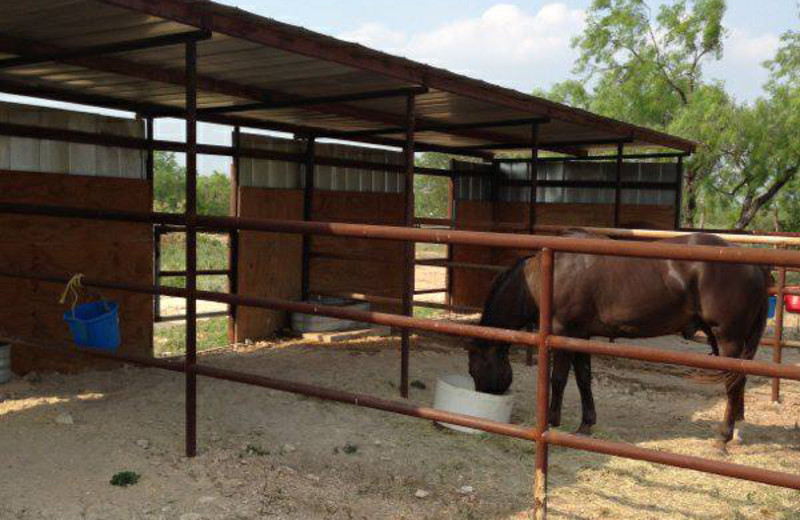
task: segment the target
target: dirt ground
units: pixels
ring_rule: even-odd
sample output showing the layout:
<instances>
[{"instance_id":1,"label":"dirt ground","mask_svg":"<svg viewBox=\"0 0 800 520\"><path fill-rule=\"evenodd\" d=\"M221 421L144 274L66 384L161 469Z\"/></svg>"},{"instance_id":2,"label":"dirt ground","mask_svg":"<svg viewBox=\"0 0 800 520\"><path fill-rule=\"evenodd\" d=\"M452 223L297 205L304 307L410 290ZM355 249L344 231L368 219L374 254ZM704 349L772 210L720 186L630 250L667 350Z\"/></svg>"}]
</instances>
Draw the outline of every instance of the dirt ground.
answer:
<instances>
[{"instance_id":1,"label":"dirt ground","mask_svg":"<svg viewBox=\"0 0 800 520\"><path fill-rule=\"evenodd\" d=\"M523 519L530 513L534 451L531 443L489 435L474 436L452 432L421 420L242 385L201 378L198 385L199 457L190 460L183 457L183 378L179 375L152 369L124 369L71 376L43 375L0 387L0 519L441 519ZM769 403L769 381L751 376L747 394L747 419L743 445L733 446L725 457L712 448L713 428L721 416L724 404L720 388L692 381L686 369L599 358L594 362L599 419L597 437L799 474L800 468L800 383L783 382L783 404ZM566 449L553 448L550 459L550 518L565 519L612 518L683 518L687 519L800 518L800 492ZM199 362L397 399L399 363L396 338L380 338L330 346L295 341L224 350L202 355ZM466 356L457 339L418 337L414 339L411 365L413 402L430 406L438 375L466 371ZM524 366L520 352L514 358L514 423L533 424L535 370ZM564 431L576 428L579 412L577 391L571 381L566 398ZM126 469L142 474L139 483L125 489L109 485L112 475ZM651 341L651 345L705 352L707 347L671 337ZM800 363L800 352L789 350L786 362Z\"/></svg>"}]
</instances>

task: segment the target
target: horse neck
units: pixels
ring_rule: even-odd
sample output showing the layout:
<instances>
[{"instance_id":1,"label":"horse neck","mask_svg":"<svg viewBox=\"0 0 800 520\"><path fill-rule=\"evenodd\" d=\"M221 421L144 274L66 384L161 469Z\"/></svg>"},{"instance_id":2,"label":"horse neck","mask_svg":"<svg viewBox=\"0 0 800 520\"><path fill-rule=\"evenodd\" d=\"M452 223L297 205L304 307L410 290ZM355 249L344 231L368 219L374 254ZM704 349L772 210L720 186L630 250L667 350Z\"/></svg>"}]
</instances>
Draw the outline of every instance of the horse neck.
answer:
<instances>
[{"instance_id":1,"label":"horse neck","mask_svg":"<svg viewBox=\"0 0 800 520\"><path fill-rule=\"evenodd\" d=\"M494 283L485 305L481 320L481 325L518 330L536 323L538 319L538 306L534 294L538 294L538 277L527 277L525 273L533 267L534 272L538 272L538 262L536 258L531 258L519 263L506 273Z\"/></svg>"}]
</instances>

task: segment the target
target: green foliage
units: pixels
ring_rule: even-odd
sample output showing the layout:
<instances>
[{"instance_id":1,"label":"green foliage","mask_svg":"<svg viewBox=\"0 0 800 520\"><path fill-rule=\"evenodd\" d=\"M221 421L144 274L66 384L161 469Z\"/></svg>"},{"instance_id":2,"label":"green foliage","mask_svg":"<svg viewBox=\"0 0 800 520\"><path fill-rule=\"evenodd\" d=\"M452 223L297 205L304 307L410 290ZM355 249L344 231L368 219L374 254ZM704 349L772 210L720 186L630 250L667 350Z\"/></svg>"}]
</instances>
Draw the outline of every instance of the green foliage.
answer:
<instances>
[{"instance_id":1,"label":"green foliage","mask_svg":"<svg viewBox=\"0 0 800 520\"><path fill-rule=\"evenodd\" d=\"M228 251L227 238L222 236L205 234L197 234L197 253L198 269L204 270L219 269L226 269L228 261ZM185 234L170 234L162 237L161 252L161 269L169 271L180 271L185 270ZM223 276L199 276L198 281L198 289L219 292L225 292L227 288L227 278ZM185 287L185 278L181 277L162 278L162 285L173 287Z\"/></svg>"},{"instance_id":2,"label":"green foliage","mask_svg":"<svg viewBox=\"0 0 800 520\"><path fill-rule=\"evenodd\" d=\"M137 473L132 471L125 471L114 474L110 481L110 485L121 487L127 487L135 484L139 481L141 476Z\"/></svg>"},{"instance_id":3,"label":"green foliage","mask_svg":"<svg viewBox=\"0 0 800 520\"><path fill-rule=\"evenodd\" d=\"M420 175L416 175L414 179L415 213L416 217L435 218L446 218L448 213L449 187L449 178ZM440 153L425 153L416 161L417 166L433 168L449 169L451 157Z\"/></svg>"},{"instance_id":4,"label":"green foliage","mask_svg":"<svg viewBox=\"0 0 800 520\"><path fill-rule=\"evenodd\" d=\"M175 154L166 152L156 152L154 168L154 203L156 211L175 212L182 212L185 208L186 169L178 163ZM217 171L212 174L198 176L197 187L197 199L198 213L209 215L228 215L230 208L231 185L228 176Z\"/></svg>"},{"instance_id":5,"label":"green foliage","mask_svg":"<svg viewBox=\"0 0 800 520\"><path fill-rule=\"evenodd\" d=\"M173 355L185 353L185 323L179 322L177 323L166 323L157 325L154 334L154 345L156 355ZM228 345L227 331L228 321L227 317L216 317L218 318L200 319L197 323L197 350L202 351Z\"/></svg>"},{"instance_id":6,"label":"green foliage","mask_svg":"<svg viewBox=\"0 0 800 520\"><path fill-rule=\"evenodd\" d=\"M724 84L703 80L703 67L708 61L721 59L726 31L722 24L725 0L671 0L652 10L645 0L594 0L587 14L587 29L572 43L581 53L574 69L579 78L556 84L545 97L616 118L683 136L701 143L696 154L686 161L685 195L687 224L743 228L753 224L765 226L767 213L776 214L773 224L784 230L798 230L797 172L800 160L800 139L797 132L800 115L800 34L791 30L783 36L781 47L773 59L765 63L771 72L765 96L750 104L739 103L726 93Z\"/></svg>"}]
</instances>

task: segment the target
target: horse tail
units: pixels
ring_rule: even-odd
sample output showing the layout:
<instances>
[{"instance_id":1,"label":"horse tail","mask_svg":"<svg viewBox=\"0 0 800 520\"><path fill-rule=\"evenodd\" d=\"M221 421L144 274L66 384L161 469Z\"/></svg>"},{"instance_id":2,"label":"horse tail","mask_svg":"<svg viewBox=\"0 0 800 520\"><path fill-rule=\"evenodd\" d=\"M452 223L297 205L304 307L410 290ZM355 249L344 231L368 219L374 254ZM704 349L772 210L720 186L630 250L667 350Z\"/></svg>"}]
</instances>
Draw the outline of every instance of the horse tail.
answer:
<instances>
[{"instance_id":1,"label":"horse tail","mask_svg":"<svg viewBox=\"0 0 800 520\"><path fill-rule=\"evenodd\" d=\"M744 347L737 358L747 360L752 360L757 352L761 339L766 328L768 316L768 299L766 296L760 305L745 339ZM728 391L740 383L747 376L739 372L722 372L715 374L702 373L695 373L691 378L697 382L709 384L716 383L724 383Z\"/></svg>"},{"instance_id":2,"label":"horse tail","mask_svg":"<svg viewBox=\"0 0 800 520\"><path fill-rule=\"evenodd\" d=\"M758 349L767 324L768 318L769 299L767 295L761 299L761 304L746 338L744 348L740 354L740 359L749 360L753 359ZM725 380L726 389L730 389L741 383L745 379L746 374L739 372L729 372L725 374Z\"/></svg>"}]
</instances>

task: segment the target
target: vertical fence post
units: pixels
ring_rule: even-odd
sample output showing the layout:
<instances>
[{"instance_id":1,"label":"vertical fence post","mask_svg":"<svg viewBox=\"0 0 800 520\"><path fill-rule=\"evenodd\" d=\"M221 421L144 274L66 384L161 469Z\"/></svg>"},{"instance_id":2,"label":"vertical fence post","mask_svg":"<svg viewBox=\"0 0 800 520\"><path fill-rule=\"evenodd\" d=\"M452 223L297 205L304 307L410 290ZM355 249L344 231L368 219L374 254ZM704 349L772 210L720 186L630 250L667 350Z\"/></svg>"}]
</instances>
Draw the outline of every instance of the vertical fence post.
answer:
<instances>
[{"instance_id":1,"label":"vertical fence post","mask_svg":"<svg viewBox=\"0 0 800 520\"><path fill-rule=\"evenodd\" d=\"M231 174L231 186L230 209L229 214L235 217L239 217L240 154L241 127L235 126L233 132L232 140L233 152ZM238 294L238 268L239 246L239 231L234 229L229 232L228 259L228 291L232 294ZM228 307L229 316L228 321L228 341L231 345L236 342L236 326L238 310L238 306L231 303Z\"/></svg>"},{"instance_id":2,"label":"vertical fence post","mask_svg":"<svg viewBox=\"0 0 800 520\"><path fill-rule=\"evenodd\" d=\"M528 234L534 234L536 219L536 207L538 195L538 158L539 136L539 126L537 122L532 125L531 146L530 179L530 194L529 207L528 230ZM532 366L534 357L534 348L531 344L526 346L526 362L527 366Z\"/></svg>"},{"instance_id":3,"label":"vertical fence post","mask_svg":"<svg viewBox=\"0 0 800 520\"><path fill-rule=\"evenodd\" d=\"M614 215L613 227L615 228L619 227L621 218L621 205L622 183L623 156L624 150L624 145L621 141L617 146L616 166L615 177L615 192Z\"/></svg>"},{"instance_id":4,"label":"vertical fence post","mask_svg":"<svg viewBox=\"0 0 800 520\"><path fill-rule=\"evenodd\" d=\"M414 174L415 134L415 96L410 94L407 98L406 115L406 140L404 148L405 170L405 193L404 224L407 228L413 226L415 209L414 194ZM404 241L405 257L403 292L403 315L413 316L413 300L415 280L415 242ZM402 397L407 398L409 394L409 367L410 345L410 334L408 329L403 329L401 335L401 370L400 391Z\"/></svg>"},{"instance_id":5,"label":"vertical fence post","mask_svg":"<svg viewBox=\"0 0 800 520\"><path fill-rule=\"evenodd\" d=\"M782 360L783 334L784 308L784 294L786 282L786 268L781 266L778 270L778 289L776 297L776 302L773 353L773 362L780 364ZM780 402L780 378L774 378L772 381L772 402Z\"/></svg>"},{"instance_id":6,"label":"vertical fence post","mask_svg":"<svg viewBox=\"0 0 800 520\"><path fill-rule=\"evenodd\" d=\"M185 214L186 226L186 342L185 369L186 457L196 456L196 439L197 435L196 414L196 296L196 282L197 260L196 251L197 229L196 225L197 217L197 152L197 46L195 41L186 43L185 89L186 101L186 162L187 166L186 185L186 210Z\"/></svg>"},{"instance_id":7,"label":"vertical fence post","mask_svg":"<svg viewBox=\"0 0 800 520\"><path fill-rule=\"evenodd\" d=\"M154 250L153 265L153 275L154 287L158 288L161 287L161 240L162 234L160 225L155 225L153 229ZM161 304L160 295L154 295L153 302L154 322L157 323L161 321Z\"/></svg>"},{"instance_id":8,"label":"vertical fence post","mask_svg":"<svg viewBox=\"0 0 800 520\"><path fill-rule=\"evenodd\" d=\"M682 198L683 180L684 166L683 155L677 158L676 173L675 196L675 202L674 229L678 231L681 227L682 221Z\"/></svg>"},{"instance_id":9,"label":"vertical fence post","mask_svg":"<svg viewBox=\"0 0 800 520\"><path fill-rule=\"evenodd\" d=\"M315 136L308 136L307 138L303 165L305 186L304 185L303 221L310 221L313 217L313 199L315 180ZM303 234L302 239L302 269L301 296L304 301L308 299L310 291L310 267L312 235Z\"/></svg>"},{"instance_id":10,"label":"vertical fence post","mask_svg":"<svg viewBox=\"0 0 800 520\"><path fill-rule=\"evenodd\" d=\"M550 368L550 354L547 341L552 329L552 312L554 273L554 254L551 249L546 248L541 251L540 278L541 282L538 348L537 411L537 423L536 427L539 437L536 442L535 465L534 498L534 511L536 520L545 520L547 516L547 484L548 448L544 433L548 430L549 424L548 410L549 406Z\"/></svg>"},{"instance_id":11,"label":"vertical fence post","mask_svg":"<svg viewBox=\"0 0 800 520\"><path fill-rule=\"evenodd\" d=\"M450 166L450 174L448 178L448 200L447 217L449 221L449 229L456 229L456 200L455 185L456 179L453 170L452 160ZM453 279L453 270L449 263L453 262L453 249L452 244L448 243L447 248L446 259L447 265L445 269L446 283L445 305L452 305Z\"/></svg>"}]
</instances>

